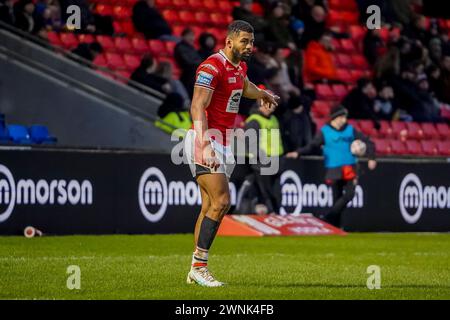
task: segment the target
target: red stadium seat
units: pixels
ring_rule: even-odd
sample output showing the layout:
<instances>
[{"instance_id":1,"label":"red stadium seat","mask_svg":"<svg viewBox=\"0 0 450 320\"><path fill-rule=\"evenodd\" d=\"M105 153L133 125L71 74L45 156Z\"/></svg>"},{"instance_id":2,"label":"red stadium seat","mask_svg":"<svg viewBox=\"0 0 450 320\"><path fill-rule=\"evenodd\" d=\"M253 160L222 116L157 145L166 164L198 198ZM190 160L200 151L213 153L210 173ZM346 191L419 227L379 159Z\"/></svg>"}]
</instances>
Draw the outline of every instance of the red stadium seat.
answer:
<instances>
[{"instance_id":1,"label":"red stadium seat","mask_svg":"<svg viewBox=\"0 0 450 320\"><path fill-rule=\"evenodd\" d=\"M131 74L131 72L127 70L118 70L117 72L116 70L117 77L116 75L116 80L118 81L126 84L130 78Z\"/></svg>"},{"instance_id":2,"label":"red stadium seat","mask_svg":"<svg viewBox=\"0 0 450 320\"><path fill-rule=\"evenodd\" d=\"M361 78L365 77L365 75L363 71L361 70L350 70L350 73L352 77L352 82L356 82Z\"/></svg>"},{"instance_id":3,"label":"red stadium seat","mask_svg":"<svg viewBox=\"0 0 450 320\"><path fill-rule=\"evenodd\" d=\"M363 27L358 25L351 25L349 28L349 30L352 40L358 43L362 41L365 35L366 31L367 30Z\"/></svg>"},{"instance_id":4,"label":"red stadium seat","mask_svg":"<svg viewBox=\"0 0 450 320\"><path fill-rule=\"evenodd\" d=\"M162 13L162 15L166 21L170 24L178 23L180 22L180 18L177 11L173 10L163 10Z\"/></svg>"},{"instance_id":5,"label":"red stadium seat","mask_svg":"<svg viewBox=\"0 0 450 320\"><path fill-rule=\"evenodd\" d=\"M354 45L353 41L350 39L340 39L340 46L343 51L349 53L355 53L357 50L355 46Z\"/></svg>"},{"instance_id":6,"label":"red stadium seat","mask_svg":"<svg viewBox=\"0 0 450 320\"><path fill-rule=\"evenodd\" d=\"M125 54L123 58L124 60L125 65L128 70L133 71L139 66L141 61L139 57L140 56L129 54Z\"/></svg>"},{"instance_id":7,"label":"red stadium seat","mask_svg":"<svg viewBox=\"0 0 450 320\"><path fill-rule=\"evenodd\" d=\"M378 133L374 126L374 124L372 120L360 120L359 122L362 133L370 137L374 137L378 136Z\"/></svg>"},{"instance_id":8,"label":"red stadium seat","mask_svg":"<svg viewBox=\"0 0 450 320\"><path fill-rule=\"evenodd\" d=\"M319 118L328 117L328 116L330 112L330 103L327 101L315 100L313 103L312 107L312 111L314 115L315 115Z\"/></svg>"},{"instance_id":9,"label":"red stadium seat","mask_svg":"<svg viewBox=\"0 0 450 320\"><path fill-rule=\"evenodd\" d=\"M167 52L169 56L174 56L174 49L177 44L176 42L172 41L165 41L166 51Z\"/></svg>"},{"instance_id":10,"label":"red stadium seat","mask_svg":"<svg viewBox=\"0 0 450 320\"><path fill-rule=\"evenodd\" d=\"M95 41L95 39L93 35L89 34L79 34L78 37L78 41L81 43L91 43Z\"/></svg>"},{"instance_id":11,"label":"red stadium seat","mask_svg":"<svg viewBox=\"0 0 450 320\"><path fill-rule=\"evenodd\" d=\"M450 156L450 141L439 141L437 144L437 148L440 155L449 156Z\"/></svg>"},{"instance_id":12,"label":"red stadium seat","mask_svg":"<svg viewBox=\"0 0 450 320\"><path fill-rule=\"evenodd\" d=\"M79 42L76 36L72 33L60 33L60 39L62 43L65 48L70 50L73 49L78 46Z\"/></svg>"},{"instance_id":13,"label":"red stadium seat","mask_svg":"<svg viewBox=\"0 0 450 320\"><path fill-rule=\"evenodd\" d=\"M348 119L348 124L353 126L353 128L359 131L361 131L360 125L358 121L359 120L353 119Z\"/></svg>"},{"instance_id":14,"label":"red stadium seat","mask_svg":"<svg viewBox=\"0 0 450 320\"><path fill-rule=\"evenodd\" d=\"M113 40L111 37L102 35L97 35L99 36L96 36L97 41L98 41L105 51L116 51L116 48Z\"/></svg>"},{"instance_id":15,"label":"red stadium seat","mask_svg":"<svg viewBox=\"0 0 450 320\"><path fill-rule=\"evenodd\" d=\"M424 133L421 127L418 123L414 122L406 122L406 128L408 131L408 137L414 139L421 139L424 137Z\"/></svg>"},{"instance_id":16,"label":"red stadium seat","mask_svg":"<svg viewBox=\"0 0 450 320\"><path fill-rule=\"evenodd\" d=\"M330 86L326 84L317 84L315 87L316 94L318 99L330 100L334 100L336 97L332 90Z\"/></svg>"},{"instance_id":17,"label":"red stadium seat","mask_svg":"<svg viewBox=\"0 0 450 320\"><path fill-rule=\"evenodd\" d=\"M188 25L196 23L196 19L194 13L190 11L181 11L178 13L180 21L181 21L183 24Z\"/></svg>"},{"instance_id":18,"label":"red stadium seat","mask_svg":"<svg viewBox=\"0 0 450 320\"><path fill-rule=\"evenodd\" d=\"M156 0L155 3L157 8L160 9L164 9L164 8L173 6L172 0Z\"/></svg>"},{"instance_id":19,"label":"red stadium seat","mask_svg":"<svg viewBox=\"0 0 450 320\"><path fill-rule=\"evenodd\" d=\"M392 130L394 137L398 138L398 137L407 135L408 134L407 129L405 122L397 121L392 121L391 124Z\"/></svg>"},{"instance_id":20,"label":"red stadium seat","mask_svg":"<svg viewBox=\"0 0 450 320\"><path fill-rule=\"evenodd\" d=\"M375 145L376 153L376 154L381 155L388 155L392 153L392 148L391 148L389 140L379 139L374 138L376 139L372 139Z\"/></svg>"},{"instance_id":21,"label":"red stadium seat","mask_svg":"<svg viewBox=\"0 0 450 320\"><path fill-rule=\"evenodd\" d=\"M352 61L352 65L357 68L365 70L369 68L369 66L364 56L362 55L356 54L351 56Z\"/></svg>"},{"instance_id":22,"label":"red stadium seat","mask_svg":"<svg viewBox=\"0 0 450 320\"><path fill-rule=\"evenodd\" d=\"M441 138L446 139L450 138L450 129L448 125L444 123L438 123L437 125L436 123L436 128Z\"/></svg>"},{"instance_id":23,"label":"red stadium seat","mask_svg":"<svg viewBox=\"0 0 450 320\"><path fill-rule=\"evenodd\" d=\"M344 82L349 83L353 82L353 79L351 74L349 70L348 69L344 69L338 68L336 72L336 75L338 79Z\"/></svg>"},{"instance_id":24,"label":"red stadium seat","mask_svg":"<svg viewBox=\"0 0 450 320\"><path fill-rule=\"evenodd\" d=\"M345 10L352 11L357 10L357 6L355 1L353 0L328 0L328 4L331 10L332 9L341 10Z\"/></svg>"},{"instance_id":25,"label":"red stadium seat","mask_svg":"<svg viewBox=\"0 0 450 320\"><path fill-rule=\"evenodd\" d=\"M422 149L424 154L427 155L431 156L439 154L438 153L437 145L436 141L432 140L422 140L421 143Z\"/></svg>"},{"instance_id":26,"label":"red stadium seat","mask_svg":"<svg viewBox=\"0 0 450 320\"><path fill-rule=\"evenodd\" d=\"M341 53L339 53L335 55L336 66L346 69L348 69L352 67L352 59L350 55Z\"/></svg>"},{"instance_id":27,"label":"red stadium seat","mask_svg":"<svg viewBox=\"0 0 450 320\"><path fill-rule=\"evenodd\" d=\"M153 54L156 56L167 56L168 54L164 42L160 40L153 39L148 41L149 46L152 53Z\"/></svg>"},{"instance_id":28,"label":"red stadium seat","mask_svg":"<svg viewBox=\"0 0 450 320\"><path fill-rule=\"evenodd\" d=\"M407 154L407 150L405 145L402 141L398 140L392 140L390 141L391 149L392 153L395 154L399 155L403 155Z\"/></svg>"},{"instance_id":29,"label":"red stadium seat","mask_svg":"<svg viewBox=\"0 0 450 320\"><path fill-rule=\"evenodd\" d=\"M130 19L130 18L132 15L132 10L130 7L124 6L115 6L113 9L113 15L114 19L121 20L125 20Z\"/></svg>"},{"instance_id":30,"label":"red stadium seat","mask_svg":"<svg viewBox=\"0 0 450 320\"><path fill-rule=\"evenodd\" d=\"M129 39L127 38L122 38L118 37L114 39L115 46L118 51L122 53L128 53L133 51L133 48L131 43Z\"/></svg>"},{"instance_id":31,"label":"red stadium seat","mask_svg":"<svg viewBox=\"0 0 450 320\"><path fill-rule=\"evenodd\" d=\"M414 140L407 140L406 143L407 153L409 154L416 155L420 155L424 153L422 149L421 145L418 141Z\"/></svg>"},{"instance_id":32,"label":"red stadium seat","mask_svg":"<svg viewBox=\"0 0 450 320\"><path fill-rule=\"evenodd\" d=\"M208 11L213 12L217 12L217 1L215 0L204 0L203 2L204 8Z\"/></svg>"},{"instance_id":33,"label":"red stadium seat","mask_svg":"<svg viewBox=\"0 0 450 320\"><path fill-rule=\"evenodd\" d=\"M130 21L125 21L121 22L122 31L128 35L129 36L135 36L139 33L135 30L133 23Z\"/></svg>"},{"instance_id":34,"label":"red stadium seat","mask_svg":"<svg viewBox=\"0 0 450 320\"><path fill-rule=\"evenodd\" d=\"M101 67L105 67L107 66L107 62L105 56L102 54L98 55L97 55L93 62L94 65Z\"/></svg>"},{"instance_id":35,"label":"red stadium seat","mask_svg":"<svg viewBox=\"0 0 450 320\"><path fill-rule=\"evenodd\" d=\"M380 121L380 127L379 132L380 136L387 138L393 137L393 131L391 127L390 122L385 120L381 120L383 121Z\"/></svg>"},{"instance_id":36,"label":"red stadium seat","mask_svg":"<svg viewBox=\"0 0 450 320\"><path fill-rule=\"evenodd\" d=\"M433 123L423 123L421 124L425 139L437 139L439 138L439 134L435 127Z\"/></svg>"},{"instance_id":37,"label":"red stadium seat","mask_svg":"<svg viewBox=\"0 0 450 320\"><path fill-rule=\"evenodd\" d=\"M333 84L332 87L333 92L337 99L341 100L347 95L348 91L346 86L342 84Z\"/></svg>"},{"instance_id":38,"label":"red stadium seat","mask_svg":"<svg viewBox=\"0 0 450 320\"><path fill-rule=\"evenodd\" d=\"M226 0L224 1L219 1L218 3L218 7L221 13L222 12L228 14L230 14L231 13L233 8L230 2Z\"/></svg>"},{"instance_id":39,"label":"red stadium seat","mask_svg":"<svg viewBox=\"0 0 450 320\"><path fill-rule=\"evenodd\" d=\"M212 23L218 26L226 26L228 23L227 16L220 13L211 13L211 15L210 15Z\"/></svg>"},{"instance_id":40,"label":"red stadium seat","mask_svg":"<svg viewBox=\"0 0 450 320\"><path fill-rule=\"evenodd\" d=\"M113 10L112 6L109 5L99 4L95 7L95 13L100 14L98 15L109 16L107 15L112 16L113 14Z\"/></svg>"},{"instance_id":41,"label":"red stadium seat","mask_svg":"<svg viewBox=\"0 0 450 320\"><path fill-rule=\"evenodd\" d=\"M172 6L178 9L183 9L183 10L187 8L188 6L188 1L186 0L172 0Z\"/></svg>"},{"instance_id":42,"label":"red stadium seat","mask_svg":"<svg viewBox=\"0 0 450 320\"><path fill-rule=\"evenodd\" d=\"M58 33L51 31L47 33L48 39L49 41L52 45L62 47L63 45L61 41Z\"/></svg>"},{"instance_id":43,"label":"red stadium seat","mask_svg":"<svg viewBox=\"0 0 450 320\"><path fill-rule=\"evenodd\" d=\"M188 0L188 5L191 10L195 11L199 11L204 10L204 7L203 0Z\"/></svg>"},{"instance_id":44,"label":"red stadium seat","mask_svg":"<svg viewBox=\"0 0 450 320\"><path fill-rule=\"evenodd\" d=\"M150 53L150 48L148 44L147 40L140 38L132 38L131 42L132 44L133 49L136 53L141 54Z\"/></svg>"},{"instance_id":45,"label":"red stadium seat","mask_svg":"<svg viewBox=\"0 0 450 320\"><path fill-rule=\"evenodd\" d=\"M115 53L107 52L105 55L108 67L112 69L125 69L126 67L125 63L121 55L117 53Z\"/></svg>"},{"instance_id":46,"label":"red stadium seat","mask_svg":"<svg viewBox=\"0 0 450 320\"><path fill-rule=\"evenodd\" d=\"M210 14L206 12L196 12L195 15L195 19L196 17L197 24L202 25L211 25L212 23Z\"/></svg>"}]
</instances>

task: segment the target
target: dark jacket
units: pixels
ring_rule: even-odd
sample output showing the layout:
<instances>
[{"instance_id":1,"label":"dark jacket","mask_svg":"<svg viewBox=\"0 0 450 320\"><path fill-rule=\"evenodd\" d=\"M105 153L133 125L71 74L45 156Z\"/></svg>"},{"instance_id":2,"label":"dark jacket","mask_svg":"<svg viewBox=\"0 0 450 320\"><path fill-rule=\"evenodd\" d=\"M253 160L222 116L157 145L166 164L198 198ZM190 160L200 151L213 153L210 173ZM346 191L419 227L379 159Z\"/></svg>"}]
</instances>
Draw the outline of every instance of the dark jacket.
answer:
<instances>
[{"instance_id":1,"label":"dark jacket","mask_svg":"<svg viewBox=\"0 0 450 320\"><path fill-rule=\"evenodd\" d=\"M150 8L145 1L138 1L133 8L132 20L135 27L137 31L142 32L149 39L154 39L158 38L163 35L171 35L172 31L170 27L166 21L160 13L156 8Z\"/></svg>"},{"instance_id":2,"label":"dark jacket","mask_svg":"<svg viewBox=\"0 0 450 320\"><path fill-rule=\"evenodd\" d=\"M378 117L374 110L374 101L361 92L360 88L355 88L345 97L341 103L343 105L348 109L349 113L349 118L356 119L369 119L373 120L376 128L379 128L380 126Z\"/></svg>"},{"instance_id":3,"label":"dark jacket","mask_svg":"<svg viewBox=\"0 0 450 320\"><path fill-rule=\"evenodd\" d=\"M202 61L200 56L196 49L191 45L185 41L181 40L176 46L174 50L174 55L175 59L182 71L181 75L180 80L185 86L188 93L192 96L193 89L195 81L195 73L197 68Z\"/></svg>"}]
</instances>

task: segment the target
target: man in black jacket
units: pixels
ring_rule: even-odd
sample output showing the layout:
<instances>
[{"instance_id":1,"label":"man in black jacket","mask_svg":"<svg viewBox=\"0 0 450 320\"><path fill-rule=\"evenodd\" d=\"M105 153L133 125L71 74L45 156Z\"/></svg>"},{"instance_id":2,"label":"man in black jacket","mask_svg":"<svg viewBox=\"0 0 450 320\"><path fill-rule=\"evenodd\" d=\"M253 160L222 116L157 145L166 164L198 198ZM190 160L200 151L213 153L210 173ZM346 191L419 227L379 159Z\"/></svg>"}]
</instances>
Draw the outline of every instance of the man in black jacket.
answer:
<instances>
[{"instance_id":1,"label":"man in black jacket","mask_svg":"<svg viewBox=\"0 0 450 320\"><path fill-rule=\"evenodd\" d=\"M134 5L133 9L132 20L136 30L143 33L147 39L157 39L165 35L171 35L172 31L170 27L166 21L160 13L155 7L155 0L141 0Z\"/></svg>"},{"instance_id":2,"label":"man in black jacket","mask_svg":"<svg viewBox=\"0 0 450 320\"><path fill-rule=\"evenodd\" d=\"M201 64L202 60L199 54L194 46L195 36L194 32L190 28L186 28L182 33L182 40L175 46L174 53L175 59L182 71L181 75L180 80L184 85L187 91L192 99L193 90L194 86L196 69Z\"/></svg>"}]
</instances>

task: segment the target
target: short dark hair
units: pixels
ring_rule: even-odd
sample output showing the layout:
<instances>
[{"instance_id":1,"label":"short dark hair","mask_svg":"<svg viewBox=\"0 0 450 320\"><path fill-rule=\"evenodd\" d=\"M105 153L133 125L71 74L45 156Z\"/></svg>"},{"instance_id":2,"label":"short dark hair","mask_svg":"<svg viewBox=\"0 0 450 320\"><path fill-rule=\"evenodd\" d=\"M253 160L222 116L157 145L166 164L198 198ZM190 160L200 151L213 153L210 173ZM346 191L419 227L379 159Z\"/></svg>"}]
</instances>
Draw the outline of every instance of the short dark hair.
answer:
<instances>
[{"instance_id":1,"label":"short dark hair","mask_svg":"<svg viewBox=\"0 0 450 320\"><path fill-rule=\"evenodd\" d=\"M244 32L250 33L254 33L254 29L253 28L248 22L241 20L235 20L228 26L227 35L230 36L239 35L239 32L243 31Z\"/></svg>"},{"instance_id":2,"label":"short dark hair","mask_svg":"<svg viewBox=\"0 0 450 320\"><path fill-rule=\"evenodd\" d=\"M182 31L181 36L183 37L189 34L194 34L194 32L192 28L188 27L186 28Z\"/></svg>"}]
</instances>

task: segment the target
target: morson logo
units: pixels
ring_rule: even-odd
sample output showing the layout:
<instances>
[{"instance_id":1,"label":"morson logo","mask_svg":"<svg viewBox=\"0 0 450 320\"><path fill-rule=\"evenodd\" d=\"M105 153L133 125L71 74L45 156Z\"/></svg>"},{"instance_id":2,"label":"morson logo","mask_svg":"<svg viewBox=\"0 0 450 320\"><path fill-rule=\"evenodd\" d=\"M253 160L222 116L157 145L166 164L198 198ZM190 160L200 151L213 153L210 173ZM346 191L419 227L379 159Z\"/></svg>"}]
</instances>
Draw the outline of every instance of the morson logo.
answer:
<instances>
[{"instance_id":1,"label":"morson logo","mask_svg":"<svg viewBox=\"0 0 450 320\"><path fill-rule=\"evenodd\" d=\"M169 206L177 206L182 205L193 206L197 206L201 205L201 195L199 187L194 181L189 181L185 183L181 181L172 181L168 183L165 176L161 170L155 167L149 167L143 174L140 179L138 191L138 198L140 210L146 219L150 222L158 222L165 214ZM234 205L236 201L236 190L234 184L230 182L229 186L231 195L231 201Z\"/></svg>"},{"instance_id":2,"label":"morson logo","mask_svg":"<svg viewBox=\"0 0 450 320\"><path fill-rule=\"evenodd\" d=\"M5 166L0 163L0 222L6 221L12 213L16 205L52 205L56 204L60 205L64 205L68 203L72 205L91 205L93 201L93 188L91 182L85 179L81 183L75 180L53 180L49 181L41 179L36 182L30 179L21 179L16 182L10 170Z\"/></svg>"},{"instance_id":3,"label":"morson logo","mask_svg":"<svg viewBox=\"0 0 450 320\"><path fill-rule=\"evenodd\" d=\"M409 173L404 178L400 186L399 197L399 205L401 214L407 223L414 224L419 220L422 214L424 208L435 209L446 209L450 208L450 187L440 186L439 187L433 186L423 186L419 177L413 173Z\"/></svg>"},{"instance_id":4,"label":"morson logo","mask_svg":"<svg viewBox=\"0 0 450 320\"><path fill-rule=\"evenodd\" d=\"M284 215L289 214L300 214L303 207L331 207L333 204L332 188L324 184L305 184L303 185L298 175L293 170L288 170L283 172L280 179L282 198L281 203L280 214ZM348 206L358 208L362 208L364 204L363 201L363 189L358 185L355 190L355 196Z\"/></svg>"}]
</instances>

